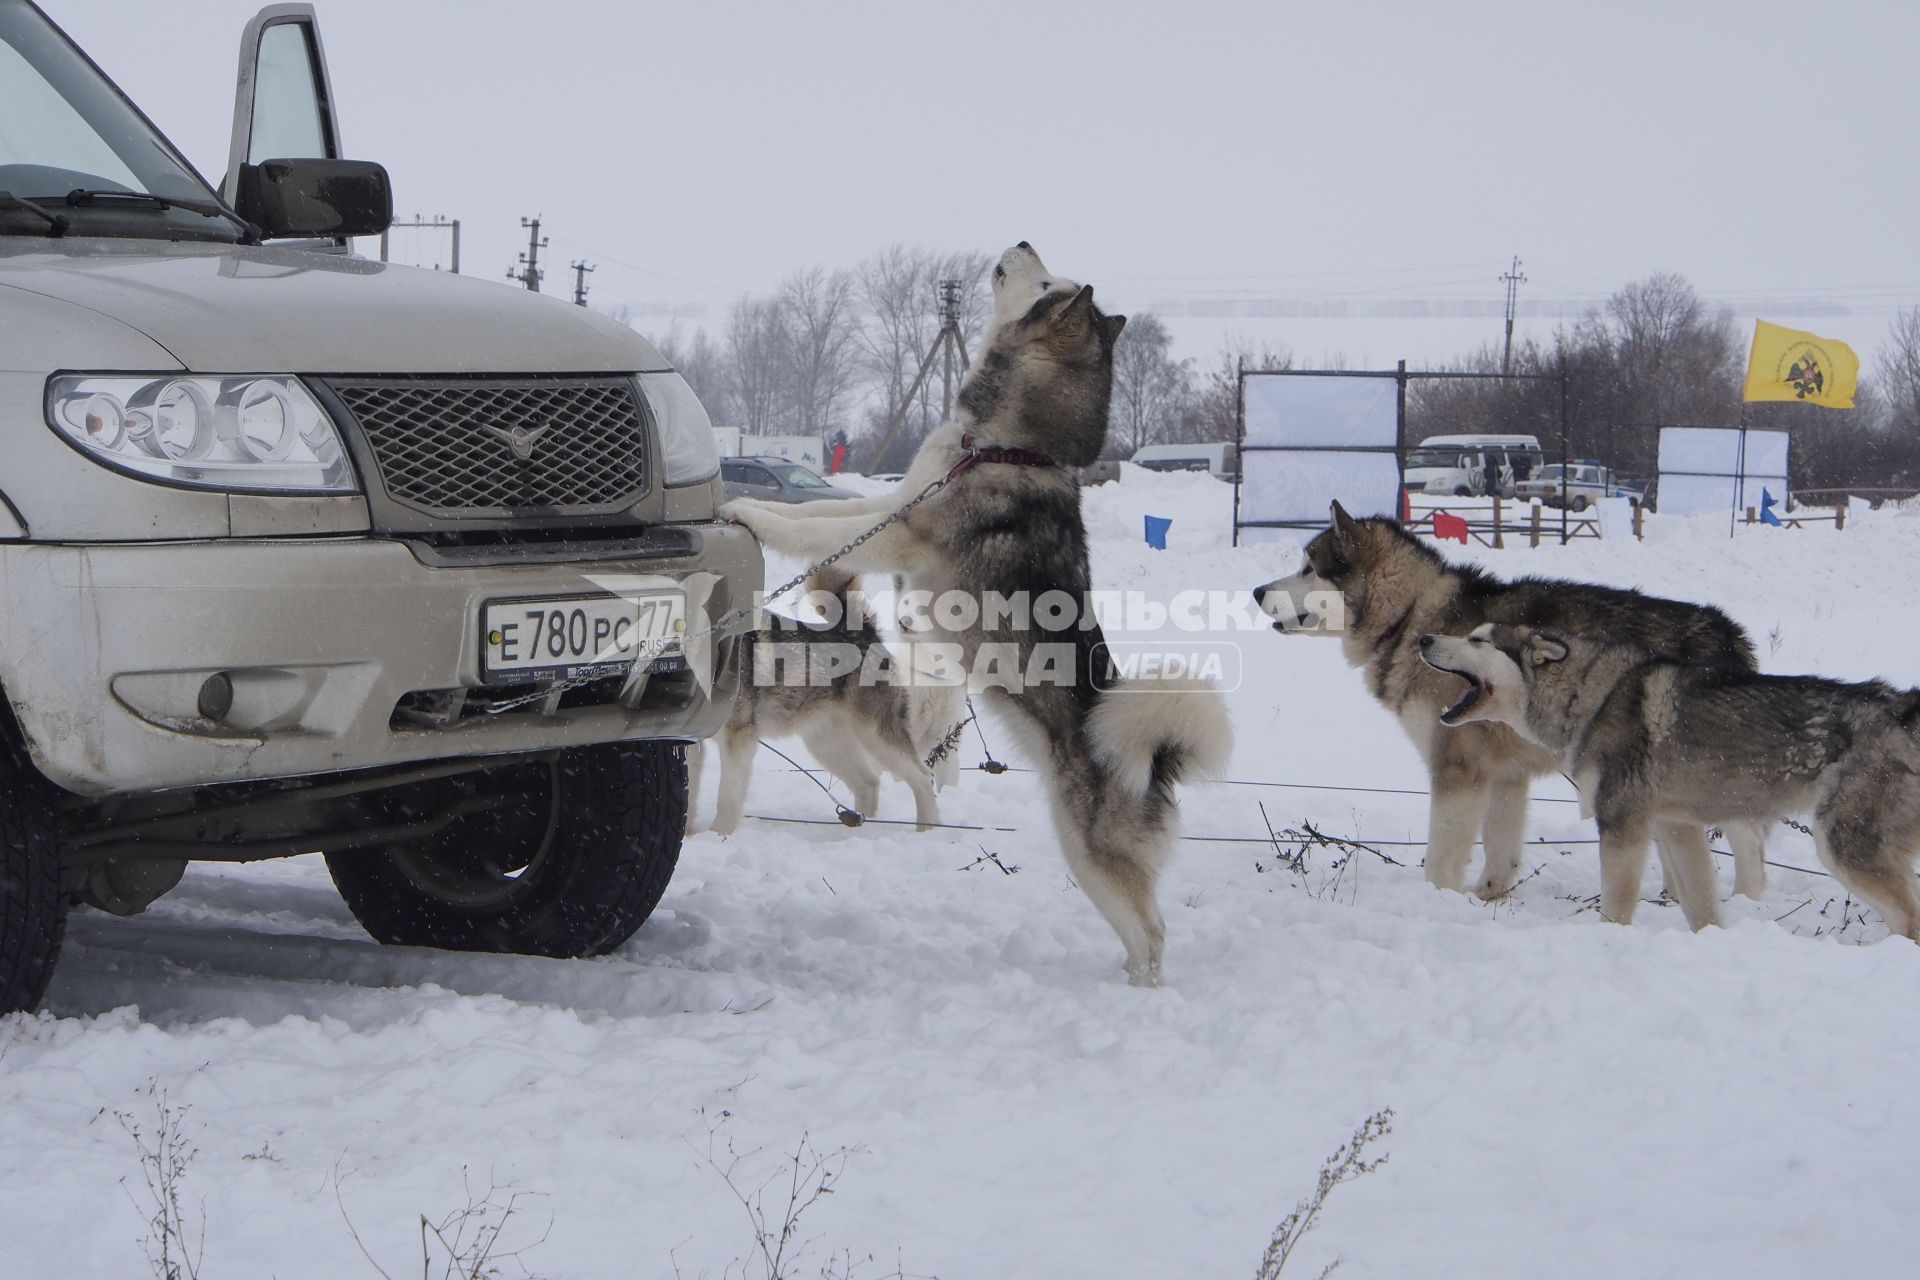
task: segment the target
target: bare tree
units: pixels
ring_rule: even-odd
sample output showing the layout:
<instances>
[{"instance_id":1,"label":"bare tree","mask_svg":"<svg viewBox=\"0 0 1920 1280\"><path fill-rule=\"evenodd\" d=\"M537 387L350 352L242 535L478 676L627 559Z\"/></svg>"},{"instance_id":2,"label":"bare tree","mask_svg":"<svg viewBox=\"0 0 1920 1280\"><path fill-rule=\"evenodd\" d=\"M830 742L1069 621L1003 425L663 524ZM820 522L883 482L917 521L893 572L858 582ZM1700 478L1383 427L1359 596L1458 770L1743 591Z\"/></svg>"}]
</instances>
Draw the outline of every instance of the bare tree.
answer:
<instances>
[{"instance_id":1,"label":"bare tree","mask_svg":"<svg viewBox=\"0 0 1920 1280\"><path fill-rule=\"evenodd\" d=\"M793 427L801 434L824 435L834 426L837 414L854 382L858 363L860 318L856 304L854 276L848 272L814 267L797 272L782 283L777 300L786 339L784 351Z\"/></svg>"},{"instance_id":2,"label":"bare tree","mask_svg":"<svg viewBox=\"0 0 1920 1280\"><path fill-rule=\"evenodd\" d=\"M787 382L790 361L787 352L790 341L784 309L775 300L743 299L730 312L726 333L728 406L737 417L737 424L750 434L772 434L791 420Z\"/></svg>"},{"instance_id":3,"label":"bare tree","mask_svg":"<svg viewBox=\"0 0 1920 1280\"><path fill-rule=\"evenodd\" d=\"M1127 457L1148 443L1168 438L1180 422L1182 409L1189 393L1190 375L1187 365L1171 358L1171 336L1162 321L1150 313L1137 313L1131 316L1115 344L1109 451Z\"/></svg>"},{"instance_id":4,"label":"bare tree","mask_svg":"<svg viewBox=\"0 0 1920 1280\"><path fill-rule=\"evenodd\" d=\"M1920 306L1900 309L1890 325L1888 338L1879 351L1878 382L1892 420L1893 430L1920 434Z\"/></svg>"},{"instance_id":5,"label":"bare tree","mask_svg":"<svg viewBox=\"0 0 1920 1280\"><path fill-rule=\"evenodd\" d=\"M1230 442L1237 439L1239 427L1239 370L1288 370L1295 366L1290 348L1262 345L1258 350L1230 343L1219 352L1213 365L1195 381L1181 416L1180 442Z\"/></svg>"},{"instance_id":6,"label":"bare tree","mask_svg":"<svg viewBox=\"0 0 1920 1280\"><path fill-rule=\"evenodd\" d=\"M1614 381L1632 421L1644 424L1676 425L1714 421L1737 407L1740 369L1739 351L1729 311L1710 312L1686 279L1674 273L1659 273L1623 287L1606 302L1604 338L1611 343Z\"/></svg>"},{"instance_id":7,"label":"bare tree","mask_svg":"<svg viewBox=\"0 0 1920 1280\"><path fill-rule=\"evenodd\" d=\"M880 433L905 396L940 328L939 288L942 280L960 281L957 321L963 344L971 345L984 328L991 309L987 275L993 261L989 255L971 251L944 253L895 245L865 260L856 271L860 296L868 315L861 332L862 366L872 381L866 435ZM941 384L943 369L934 368L920 386L901 429L894 437L882 466L903 466L936 421L947 388ZM869 444L855 452L863 457L873 447Z\"/></svg>"},{"instance_id":8,"label":"bare tree","mask_svg":"<svg viewBox=\"0 0 1920 1280\"><path fill-rule=\"evenodd\" d=\"M696 329L689 338L676 324L661 335L649 335L649 340L665 359L685 378L716 423L727 423L732 417L730 370L727 355L710 337L704 327Z\"/></svg>"},{"instance_id":9,"label":"bare tree","mask_svg":"<svg viewBox=\"0 0 1920 1280\"><path fill-rule=\"evenodd\" d=\"M856 270L862 300L869 316L860 333L864 367L874 382L874 390L888 410L900 404L936 332L938 320L929 285L935 269L934 256L926 250L895 244L866 259Z\"/></svg>"}]
</instances>

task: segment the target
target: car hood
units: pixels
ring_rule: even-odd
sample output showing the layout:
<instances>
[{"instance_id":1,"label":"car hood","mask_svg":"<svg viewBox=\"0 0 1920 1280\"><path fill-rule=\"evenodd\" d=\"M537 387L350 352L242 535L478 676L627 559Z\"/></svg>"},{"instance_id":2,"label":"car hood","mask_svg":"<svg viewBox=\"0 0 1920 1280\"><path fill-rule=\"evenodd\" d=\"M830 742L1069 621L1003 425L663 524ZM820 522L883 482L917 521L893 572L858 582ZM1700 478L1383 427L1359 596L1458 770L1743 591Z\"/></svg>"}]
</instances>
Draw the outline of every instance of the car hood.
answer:
<instances>
[{"instance_id":1,"label":"car hood","mask_svg":"<svg viewBox=\"0 0 1920 1280\"><path fill-rule=\"evenodd\" d=\"M138 332L171 353L185 369L197 372L390 373L628 372L669 368L656 350L626 326L559 300L472 277L297 249L133 240L8 238L0 241L0 300L11 290L65 301ZM63 368L100 367L81 342L62 363Z\"/></svg>"}]
</instances>

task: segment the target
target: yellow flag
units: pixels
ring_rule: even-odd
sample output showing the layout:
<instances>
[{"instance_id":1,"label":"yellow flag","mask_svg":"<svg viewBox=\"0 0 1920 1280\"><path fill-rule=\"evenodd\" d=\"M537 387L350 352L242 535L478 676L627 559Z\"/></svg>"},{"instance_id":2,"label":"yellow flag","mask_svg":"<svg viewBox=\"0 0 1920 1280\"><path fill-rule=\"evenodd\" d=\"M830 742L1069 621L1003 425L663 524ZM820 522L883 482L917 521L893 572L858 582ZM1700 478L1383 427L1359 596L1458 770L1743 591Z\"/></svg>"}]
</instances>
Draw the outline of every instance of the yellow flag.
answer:
<instances>
[{"instance_id":1,"label":"yellow flag","mask_svg":"<svg viewBox=\"0 0 1920 1280\"><path fill-rule=\"evenodd\" d=\"M1797 401L1828 408L1847 409L1853 408L1859 373L1859 360L1848 344L1757 320L1743 394L1744 401Z\"/></svg>"}]
</instances>

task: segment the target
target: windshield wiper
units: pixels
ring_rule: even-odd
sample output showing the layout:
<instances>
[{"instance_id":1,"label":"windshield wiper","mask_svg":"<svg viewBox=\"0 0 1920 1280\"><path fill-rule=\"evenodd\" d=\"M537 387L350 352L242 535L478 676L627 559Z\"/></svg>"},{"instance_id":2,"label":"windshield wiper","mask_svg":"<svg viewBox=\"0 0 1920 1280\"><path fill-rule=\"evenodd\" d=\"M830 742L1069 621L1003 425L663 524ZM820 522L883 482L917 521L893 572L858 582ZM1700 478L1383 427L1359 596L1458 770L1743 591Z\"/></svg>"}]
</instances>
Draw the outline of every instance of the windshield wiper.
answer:
<instances>
[{"instance_id":1,"label":"windshield wiper","mask_svg":"<svg viewBox=\"0 0 1920 1280\"><path fill-rule=\"evenodd\" d=\"M0 191L0 209L20 209L36 215L48 221L48 238L58 238L64 235L71 225L68 217L53 212L37 202L16 196L10 192Z\"/></svg>"},{"instance_id":2,"label":"windshield wiper","mask_svg":"<svg viewBox=\"0 0 1920 1280\"><path fill-rule=\"evenodd\" d=\"M75 207L89 207L104 202L143 204L158 211L177 208L207 217L225 218L236 223L242 228L246 243L259 243L258 228L223 203L163 196L151 193L119 190L75 188L66 193L64 200L67 205Z\"/></svg>"}]
</instances>

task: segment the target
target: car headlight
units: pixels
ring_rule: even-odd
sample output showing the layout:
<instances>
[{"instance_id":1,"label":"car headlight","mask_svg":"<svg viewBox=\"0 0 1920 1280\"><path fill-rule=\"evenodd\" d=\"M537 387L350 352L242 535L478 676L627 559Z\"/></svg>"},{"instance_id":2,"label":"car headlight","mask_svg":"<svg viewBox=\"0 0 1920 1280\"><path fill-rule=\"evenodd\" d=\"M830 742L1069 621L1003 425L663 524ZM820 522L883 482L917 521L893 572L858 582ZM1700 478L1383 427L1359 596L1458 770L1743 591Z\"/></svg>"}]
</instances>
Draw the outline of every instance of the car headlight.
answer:
<instances>
[{"instance_id":1,"label":"car headlight","mask_svg":"<svg viewBox=\"0 0 1920 1280\"><path fill-rule=\"evenodd\" d=\"M685 379L677 371L638 374L638 380L658 425L665 457L663 465L664 483L670 487L709 481L719 470L718 448L709 415Z\"/></svg>"},{"instance_id":2,"label":"car headlight","mask_svg":"<svg viewBox=\"0 0 1920 1280\"><path fill-rule=\"evenodd\" d=\"M336 425L296 377L276 375L126 377L95 375L60 375L48 381L47 412L49 424L81 450L115 468L158 481L206 489L347 494L359 491Z\"/></svg>"}]
</instances>

